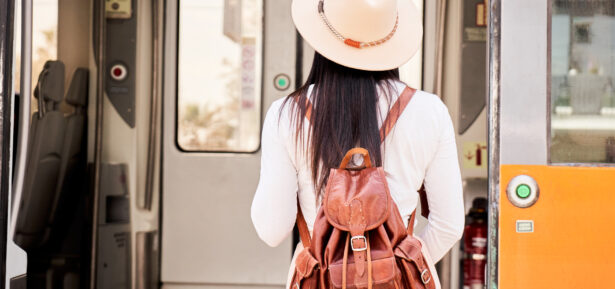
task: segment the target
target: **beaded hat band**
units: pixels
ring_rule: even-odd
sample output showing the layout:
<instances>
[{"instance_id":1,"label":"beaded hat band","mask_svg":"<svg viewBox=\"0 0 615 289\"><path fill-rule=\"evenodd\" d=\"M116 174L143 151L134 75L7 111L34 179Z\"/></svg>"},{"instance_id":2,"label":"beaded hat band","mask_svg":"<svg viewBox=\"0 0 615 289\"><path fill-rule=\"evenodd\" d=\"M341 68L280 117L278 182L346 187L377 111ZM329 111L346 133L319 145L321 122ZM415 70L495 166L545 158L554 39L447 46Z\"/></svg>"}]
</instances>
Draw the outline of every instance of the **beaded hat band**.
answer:
<instances>
[{"instance_id":1,"label":"beaded hat band","mask_svg":"<svg viewBox=\"0 0 615 289\"><path fill-rule=\"evenodd\" d=\"M327 18L324 12L324 0L319 0L318 7L318 12L320 16L328 28L333 33L335 37L342 41L347 45L357 48L373 47L374 46L380 45L392 38L397 30L399 21L399 15L396 15L396 19L395 24L391 32L383 38L375 41L365 42L358 41L345 37L338 32L332 25Z\"/></svg>"}]
</instances>

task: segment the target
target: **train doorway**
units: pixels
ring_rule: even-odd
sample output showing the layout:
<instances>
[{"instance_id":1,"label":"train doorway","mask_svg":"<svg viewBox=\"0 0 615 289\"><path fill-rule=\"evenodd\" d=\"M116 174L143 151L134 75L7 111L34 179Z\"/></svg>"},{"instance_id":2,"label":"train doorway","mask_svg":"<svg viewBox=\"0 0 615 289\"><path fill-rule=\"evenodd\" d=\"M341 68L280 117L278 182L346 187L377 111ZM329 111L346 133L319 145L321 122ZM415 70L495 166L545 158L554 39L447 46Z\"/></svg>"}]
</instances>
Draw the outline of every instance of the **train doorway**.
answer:
<instances>
[{"instance_id":1,"label":"train doorway","mask_svg":"<svg viewBox=\"0 0 615 289\"><path fill-rule=\"evenodd\" d=\"M290 17L290 3L269 0L161 1L0 0L0 35L15 42L0 42L0 57L15 65L0 65L2 75L0 199L1 220L7 227L2 258L6 288L284 288L295 239L290 238L277 248L270 248L258 239L250 220L250 205L259 174L260 134L264 114L272 102L291 93L307 77L313 51L295 32ZM413 0L423 11L424 35L422 51L400 71L402 79L412 86L439 95L448 108L455 125L469 231L437 266L443 288L493 288L608 287L612 262L614 237L606 228L614 226L612 183L615 178L615 95L613 91L613 39L615 7L610 1L540 0L505 1L495 0L429 1Z\"/></svg>"}]
</instances>

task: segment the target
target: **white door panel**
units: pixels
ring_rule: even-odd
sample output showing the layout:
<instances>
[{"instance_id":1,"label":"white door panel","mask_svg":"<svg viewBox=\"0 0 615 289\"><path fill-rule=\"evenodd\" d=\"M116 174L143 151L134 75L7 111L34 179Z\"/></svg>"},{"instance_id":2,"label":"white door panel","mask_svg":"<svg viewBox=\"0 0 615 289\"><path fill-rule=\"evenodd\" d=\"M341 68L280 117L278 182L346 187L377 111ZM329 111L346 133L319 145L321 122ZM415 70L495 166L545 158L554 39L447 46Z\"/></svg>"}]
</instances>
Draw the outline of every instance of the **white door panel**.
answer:
<instances>
[{"instance_id":1,"label":"white door panel","mask_svg":"<svg viewBox=\"0 0 615 289\"><path fill-rule=\"evenodd\" d=\"M163 117L163 143L161 277L163 288L199 288L237 286L269 286L280 287L285 284L291 257L291 239L276 248L269 248L258 238L250 218L250 206L259 177L260 153L222 153L188 152L179 149L177 143L177 58L165 57ZM256 89L257 93L262 93L261 112L263 116L272 101L288 94L294 85L296 33L290 18L290 1L275 1L264 1L264 34L261 88ZM178 48L178 4L168 0L166 9L165 46L165 55L176 55ZM291 85L287 91L279 91L274 88L274 77L281 73L290 76ZM215 41L210 41L211 45L216 45Z\"/></svg>"}]
</instances>

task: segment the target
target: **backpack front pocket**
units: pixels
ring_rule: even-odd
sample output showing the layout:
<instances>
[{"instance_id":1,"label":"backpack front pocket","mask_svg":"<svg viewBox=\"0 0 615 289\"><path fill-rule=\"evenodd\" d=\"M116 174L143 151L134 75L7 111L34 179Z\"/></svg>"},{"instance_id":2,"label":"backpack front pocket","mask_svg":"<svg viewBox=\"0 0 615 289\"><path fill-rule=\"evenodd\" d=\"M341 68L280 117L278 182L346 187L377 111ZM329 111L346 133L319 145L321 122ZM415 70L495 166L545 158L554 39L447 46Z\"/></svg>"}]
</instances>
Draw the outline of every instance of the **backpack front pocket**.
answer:
<instances>
[{"instance_id":1,"label":"backpack front pocket","mask_svg":"<svg viewBox=\"0 0 615 289\"><path fill-rule=\"evenodd\" d=\"M372 261L373 283L373 289L396 289L400 278L400 272L396 265L395 257L390 257ZM367 283L367 278L368 272L364 272L364 277L360 280L356 280L355 263L348 263L346 275L347 281L347 288L368 288ZM343 264L331 264L329 268L331 284L331 289L342 289Z\"/></svg>"}]
</instances>

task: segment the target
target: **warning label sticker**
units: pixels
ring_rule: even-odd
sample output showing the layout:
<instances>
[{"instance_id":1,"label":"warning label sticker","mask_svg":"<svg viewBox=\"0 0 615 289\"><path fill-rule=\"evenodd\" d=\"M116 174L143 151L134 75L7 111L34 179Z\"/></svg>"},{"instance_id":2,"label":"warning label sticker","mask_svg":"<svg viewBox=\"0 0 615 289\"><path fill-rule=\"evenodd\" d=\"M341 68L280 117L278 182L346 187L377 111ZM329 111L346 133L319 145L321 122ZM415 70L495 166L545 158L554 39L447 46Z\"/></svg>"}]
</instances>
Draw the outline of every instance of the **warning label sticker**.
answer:
<instances>
[{"instance_id":1,"label":"warning label sticker","mask_svg":"<svg viewBox=\"0 0 615 289\"><path fill-rule=\"evenodd\" d=\"M463 161L462 163L464 168L487 168L487 164L488 160L487 155L487 147L486 142L465 142L463 145L462 157Z\"/></svg>"}]
</instances>

